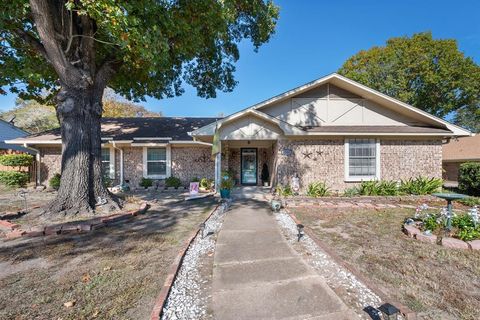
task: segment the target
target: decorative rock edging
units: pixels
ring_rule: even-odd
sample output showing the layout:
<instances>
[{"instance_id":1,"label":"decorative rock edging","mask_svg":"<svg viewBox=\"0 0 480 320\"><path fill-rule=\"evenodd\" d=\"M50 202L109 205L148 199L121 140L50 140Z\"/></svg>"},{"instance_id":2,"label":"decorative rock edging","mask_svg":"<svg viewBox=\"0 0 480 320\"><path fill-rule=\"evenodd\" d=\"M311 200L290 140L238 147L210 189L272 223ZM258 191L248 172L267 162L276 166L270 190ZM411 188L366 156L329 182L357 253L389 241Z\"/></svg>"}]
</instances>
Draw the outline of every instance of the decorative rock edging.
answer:
<instances>
[{"instance_id":1,"label":"decorative rock edging","mask_svg":"<svg viewBox=\"0 0 480 320\"><path fill-rule=\"evenodd\" d=\"M39 227L33 227L28 230L24 230L20 228L21 226L4 220L0 220L0 227L10 228L11 231L5 234L6 239L11 240L23 237L36 237L53 235L68 234L84 232L88 232L102 228L119 221L129 220L140 214L144 214L150 206L147 202L141 204L139 209L124 213L114 214L96 219L92 220L73 222L69 222L62 224L51 225Z\"/></svg>"},{"instance_id":2,"label":"decorative rock edging","mask_svg":"<svg viewBox=\"0 0 480 320\"><path fill-rule=\"evenodd\" d=\"M459 249L470 250L480 250L480 240L475 240L466 242L456 238L448 237L444 237L440 238L435 235L428 235L424 234L421 230L412 225L404 224L403 231L410 237L420 241L440 245L447 248Z\"/></svg>"},{"instance_id":3,"label":"decorative rock edging","mask_svg":"<svg viewBox=\"0 0 480 320\"><path fill-rule=\"evenodd\" d=\"M405 319L410 320L416 320L417 318L416 313L398 301L390 297L385 293L377 286L373 283L367 278L362 275L354 266L344 261L340 256L321 240L315 236L314 232L307 226L305 226L304 229L305 234L323 251L336 263L347 270L370 290L380 298L384 303L387 302L392 304L398 308ZM285 209L285 211L291 218L296 224L302 224L300 220L292 213Z\"/></svg>"},{"instance_id":4,"label":"decorative rock edging","mask_svg":"<svg viewBox=\"0 0 480 320\"><path fill-rule=\"evenodd\" d=\"M150 320L160 320L164 314L165 308L167 304L168 299L183 263L185 257L189 249L199 234L202 229L200 225L191 235L187 240L182 248L169 268L169 272L152 311L150 318ZM207 223L216 211L220 208L226 209L223 204L217 204L205 219L203 222L203 226Z\"/></svg>"},{"instance_id":5,"label":"decorative rock edging","mask_svg":"<svg viewBox=\"0 0 480 320\"><path fill-rule=\"evenodd\" d=\"M375 209L377 210L389 208L405 208L414 209L416 206L404 204L401 203L406 201L415 202L430 202L439 200L431 196L376 196L340 197L321 197L317 198L298 196L293 196L291 197L282 197L282 203L284 207L317 206L325 208L342 209L346 208L353 209Z\"/></svg>"}]
</instances>

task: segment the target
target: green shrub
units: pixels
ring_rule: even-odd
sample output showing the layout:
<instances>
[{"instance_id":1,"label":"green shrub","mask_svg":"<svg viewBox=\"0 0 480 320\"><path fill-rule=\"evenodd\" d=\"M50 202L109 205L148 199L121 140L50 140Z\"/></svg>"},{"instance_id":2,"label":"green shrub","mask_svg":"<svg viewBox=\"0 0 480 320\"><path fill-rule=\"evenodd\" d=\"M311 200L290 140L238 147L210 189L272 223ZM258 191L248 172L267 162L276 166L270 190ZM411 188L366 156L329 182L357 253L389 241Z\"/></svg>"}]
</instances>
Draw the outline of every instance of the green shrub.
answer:
<instances>
[{"instance_id":1,"label":"green shrub","mask_svg":"<svg viewBox=\"0 0 480 320\"><path fill-rule=\"evenodd\" d=\"M29 179L29 175L27 172L17 171L0 171L0 183L4 184L5 186L12 187L23 187L28 183Z\"/></svg>"},{"instance_id":2,"label":"green shrub","mask_svg":"<svg viewBox=\"0 0 480 320\"><path fill-rule=\"evenodd\" d=\"M5 166L16 167L27 167L32 165L34 159L32 155L28 154L7 154L3 155L0 155L0 164Z\"/></svg>"},{"instance_id":3,"label":"green shrub","mask_svg":"<svg viewBox=\"0 0 480 320\"><path fill-rule=\"evenodd\" d=\"M435 215L431 215L423 219L423 229L426 230L434 231L440 228L441 226L437 221L437 216Z\"/></svg>"},{"instance_id":4,"label":"green shrub","mask_svg":"<svg viewBox=\"0 0 480 320\"><path fill-rule=\"evenodd\" d=\"M276 188L276 193L280 196L293 196L294 194L293 190L290 185L286 184L288 185L282 186L280 183Z\"/></svg>"},{"instance_id":5,"label":"green shrub","mask_svg":"<svg viewBox=\"0 0 480 320\"><path fill-rule=\"evenodd\" d=\"M468 162L460 165L459 172L459 189L463 192L470 195L476 196L480 196L480 162Z\"/></svg>"},{"instance_id":6,"label":"green shrub","mask_svg":"<svg viewBox=\"0 0 480 320\"><path fill-rule=\"evenodd\" d=\"M424 177L420 176L414 179L411 178L407 180L402 180L400 186L400 191L401 193L417 195L425 195L433 193L437 191L441 188L443 183L441 179Z\"/></svg>"},{"instance_id":7,"label":"green shrub","mask_svg":"<svg viewBox=\"0 0 480 320\"><path fill-rule=\"evenodd\" d=\"M229 178L222 178L220 184L220 189L225 190L231 190L233 187L233 179Z\"/></svg>"},{"instance_id":8,"label":"green shrub","mask_svg":"<svg viewBox=\"0 0 480 320\"><path fill-rule=\"evenodd\" d=\"M478 197L469 197L462 199L458 200L458 202L462 203L463 205L470 206L480 206L480 198Z\"/></svg>"},{"instance_id":9,"label":"green shrub","mask_svg":"<svg viewBox=\"0 0 480 320\"><path fill-rule=\"evenodd\" d=\"M202 178L200 181L200 187L204 188L208 190L212 188L213 184L213 181L207 178Z\"/></svg>"},{"instance_id":10,"label":"green shrub","mask_svg":"<svg viewBox=\"0 0 480 320\"><path fill-rule=\"evenodd\" d=\"M363 181L358 188L359 194L369 196L391 196L398 195L398 190L397 181L380 180L382 181L374 180L372 181Z\"/></svg>"},{"instance_id":11,"label":"green shrub","mask_svg":"<svg viewBox=\"0 0 480 320\"><path fill-rule=\"evenodd\" d=\"M352 197L360 195L360 192L358 187L352 187L344 190L343 196L348 197Z\"/></svg>"},{"instance_id":12,"label":"green shrub","mask_svg":"<svg viewBox=\"0 0 480 320\"><path fill-rule=\"evenodd\" d=\"M153 185L153 181L151 179L147 178L142 178L139 184L142 187L147 188L152 186Z\"/></svg>"},{"instance_id":13,"label":"green shrub","mask_svg":"<svg viewBox=\"0 0 480 320\"><path fill-rule=\"evenodd\" d=\"M330 190L331 189L326 186L325 182L313 182L308 185L306 194L311 197L321 197L326 196L330 194Z\"/></svg>"},{"instance_id":14,"label":"green shrub","mask_svg":"<svg viewBox=\"0 0 480 320\"><path fill-rule=\"evenodd\" d=\"M459 215L452 217L452 226L457 228L462 229L469 227L474 227L474 223L472 219L469 215L465 214L461 214L463 215Z\"/></svg>"},{"instance_id":15,"label":"green shrub","mask_svg":"<svg viewBox=\"0 0 480 320\"><path fill-rule=\"evenodd\" d=\"M52 178L50 178L49 182L49 186L54 189L57 190L58 190L60 186L61 176L61 175L57 173L53 175Z\"/></svg>"},{"instance_id":16,"label":"green shrub","mask_svg":"<svg viewBox=\"0 0 480 320\"><path fill-rule=\"evenodd\" d=\"M172 187L177 188L181 186L182 184L180 179L172 176L165 179L165 186L168 187Z\"/></svg>"},{"instance_id":17,"label":"green shrub","mask_svg":"<svg viewBox=\"0 0 480 320\"><path fill-rule=\"evenodd\" d=\"M191 182L200 182L200 179L197 177L193 177L191 180Z\"/></svg>"},{"instance_id":18,"label":"green shrub","mask_svg":"<svg viewBox=\"0 0 480 320\"><path fill-rule=\"evenodd\" d=\"M459 230L456 236L460 239L464 241L470 241L478 239L480 239L480 229L478 228L470 227L466 227L463 229Z\"/></svg>"}]
</instances>

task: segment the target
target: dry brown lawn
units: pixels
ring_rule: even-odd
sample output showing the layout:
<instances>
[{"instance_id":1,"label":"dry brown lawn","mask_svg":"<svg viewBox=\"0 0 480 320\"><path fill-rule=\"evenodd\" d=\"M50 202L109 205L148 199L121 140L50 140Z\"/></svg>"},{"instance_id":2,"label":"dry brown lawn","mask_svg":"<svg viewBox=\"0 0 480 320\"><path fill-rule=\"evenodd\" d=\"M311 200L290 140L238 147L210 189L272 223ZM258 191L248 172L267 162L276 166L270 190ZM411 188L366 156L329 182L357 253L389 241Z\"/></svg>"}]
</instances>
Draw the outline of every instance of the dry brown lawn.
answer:
<instances>
[{"instance_id":1,"label":"dry brown lawn","mask_svg":"<svg viewBox=\"0 0 480 320\"><path fill-rule=\"evenodd\" d=\"M166 205L154 205L147 213L127 223L121 224L79 235L26 239L7 242L0 241L0 319L144 319L148 318L165 279L170 265L190 235L206 217L215 204L212 198L195 202L171 202ZM63 303L74 301L74 307L66 307Z\"/></svg>"},{"instance_id":2,"label":"dry brown lawn","mask_svg":"<svg viewBox=\"0 0 480 320\"><path fill-rule=\"evenodd\" d=\"M413 209L357 210L345 209L339 210L311 208L295 208L290 210L323 241L337 252L342 259L354 266L365 276L375 283L388 294L417 312L421 319L480 319L480 252L476 252L444 248L438 245L428 244L409 238L402 233L402 224L405 218L414 214Z\"/></svg>"}]
</instances>

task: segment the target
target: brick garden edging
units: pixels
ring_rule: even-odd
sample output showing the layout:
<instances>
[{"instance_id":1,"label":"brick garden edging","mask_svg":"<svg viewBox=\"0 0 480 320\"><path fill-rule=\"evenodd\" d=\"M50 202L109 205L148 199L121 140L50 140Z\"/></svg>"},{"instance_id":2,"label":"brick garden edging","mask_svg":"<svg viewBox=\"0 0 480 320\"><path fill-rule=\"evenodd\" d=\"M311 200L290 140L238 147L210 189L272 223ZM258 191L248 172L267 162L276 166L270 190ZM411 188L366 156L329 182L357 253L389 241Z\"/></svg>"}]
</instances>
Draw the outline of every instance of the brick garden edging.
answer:
<instances>
[{"instance_id":1,"label":"brick garden edging","mask_svg":"<svg viewBox=\"0 0 480 320\"><path fill-rule=\"evenodd\" d=\"M410 237L417 240L434 244L437 244L447 248L459 249L470 250L480 250L480 240L467 241L467 242L456 238L448 237L439 238L435 235L427 235L423 234L421 230L412 225L404 224L403 229L404 233Z\"/></svg>"},{"instance_id":2,"label":"brick garden edging","mask_svg":"<svg viewBox=\"0 0 480 320\"><path fill-rule=\"evenodd\" d=\"M346 269L351 273L371 290L380 297L385 304L387 302L392 304L398 308L404 317L408 320L416 320L417 318L416 313L398 301L391 298L378 287L367 278L362 275L355 267L346 262L334 251L327 245L317 237L314 234L310 227L304 225L304 231L315 243L319 247L325 252L338 264ZM285 208L286 213L291 217L296 224L302 224L300 220L292 213L287 209Z\"/></svg>"},{"instance_id":3,"label":"brick garden edging","mask_svg":"<svg viewBox=\"0 0 480 320\"><path fill-rule=\"evenodd\" d=\"M88 232L105 227L112 223L120 221L126 221L131 219L140 214L144 214L150 206L147 202L143 202L139 209L130 211L125 213L119 213L84 221L68 222L61 224L57 224L38 227L33 227L28 230L23 230L20 225L12 223L6 220L0 220L0 228L11 230L5 234L6 239L11 240L23 237L36 237L54 235Z\"/></svg>"},{"instance_id":4,"label":"brick garden edging","mask_svg":"<svg viewBox=\"0 0 480 320\"><path fill-rule=\"evenodd\" d=\"M150 320L160 320L166 302L172 286L176 278L186 253L191 244L195 239L201 230L200 225L191 235L187 240L175 259L172 263L169 268L169 272L167 276L163 286L158 296L150 317ZM210 218L220 205L221 204L217 204L204 220L203 223L209 220Z\"/></svg>"}]
</instances>

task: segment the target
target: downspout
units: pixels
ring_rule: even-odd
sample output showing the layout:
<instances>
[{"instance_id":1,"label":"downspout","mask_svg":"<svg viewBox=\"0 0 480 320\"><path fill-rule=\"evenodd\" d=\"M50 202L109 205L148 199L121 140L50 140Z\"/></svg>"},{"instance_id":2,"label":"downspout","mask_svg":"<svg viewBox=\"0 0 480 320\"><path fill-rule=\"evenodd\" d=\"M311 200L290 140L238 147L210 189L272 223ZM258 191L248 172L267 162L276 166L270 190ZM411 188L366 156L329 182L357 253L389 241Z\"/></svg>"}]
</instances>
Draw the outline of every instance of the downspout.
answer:
<instances>
[{"instance_id":1,"label":"downspout","mask_svg":"<svg viewBox=\"0 0 480 320\"><path fill-rule=\"evenodd\" d=\"M111 141L112 144L114 149L119 150L120 156L120 185L123 185L124 179L124 168L123 161L124 163L123 154L123 149L116 146L115 141Z\"/></svg>"},{"instance_id":2,"label":"downspout","mask_svg":"<svg viewBox=\"0 0 480 320\"><path fill-rule=\"evenodd\" d=\"M40 186L41 184L41 157L40 150L32 147L29 147L27 143L24 143L24 147L28 149L32 150L36 152L35 158L37 163L36 170L36 186Z\"/></svg>"}]
</instances>

